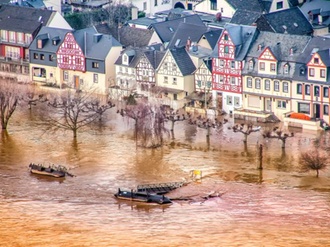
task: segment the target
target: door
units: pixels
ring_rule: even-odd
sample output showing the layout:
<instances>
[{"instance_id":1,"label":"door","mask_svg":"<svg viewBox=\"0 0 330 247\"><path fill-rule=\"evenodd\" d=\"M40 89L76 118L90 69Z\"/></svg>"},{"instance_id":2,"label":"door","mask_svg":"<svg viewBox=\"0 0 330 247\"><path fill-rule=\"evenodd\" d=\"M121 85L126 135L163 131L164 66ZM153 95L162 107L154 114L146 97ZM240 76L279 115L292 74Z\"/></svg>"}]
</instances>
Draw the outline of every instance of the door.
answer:
<instances>
[{"instance_id":1,"label":"door","mask_svg":"<svg viewBox=\"0 0 330 247\"><path fill-rule=\"evenodd\" d=\"M314 116L312 117L316 118L320 118L320 104L314 104Z\"/></svg>"},{"instance_id":2,"label":"door","mask_svg":"<svg viewBox=\"0 0 330 247\"><path fill-rule=\"evenodd\" d=\"M272 103L271 99L266 99L266 110L267 112L271 112L272 108Z\"/></svg>"},{"instance_id":3,"label":"door","mask_svg":"<svg viewBox=\"0 0 330 247\"><path fill-rule=\"evenodd\" d=\"M75 89L79 89L80 88L79 81L79 77L78 76L74 76L74 87Z\"/></svg>"}]
</instances>

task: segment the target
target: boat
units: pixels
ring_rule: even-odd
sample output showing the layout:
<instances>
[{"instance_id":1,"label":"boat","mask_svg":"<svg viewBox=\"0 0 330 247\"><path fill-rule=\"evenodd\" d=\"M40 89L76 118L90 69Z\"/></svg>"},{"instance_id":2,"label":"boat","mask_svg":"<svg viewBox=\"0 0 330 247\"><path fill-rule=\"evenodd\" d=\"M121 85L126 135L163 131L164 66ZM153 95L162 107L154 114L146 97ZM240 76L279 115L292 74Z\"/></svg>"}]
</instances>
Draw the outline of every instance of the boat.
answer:
<instances>
[{"instance_id":1,"label":"boat","mask_svg":"<svg viewBox=\"0 0 330 247\"><path fill-rule=\"evenodd\" d=\"M65 167L61 166L52 166L46 167L41 164L38 164L30 163L29 167L31 173L36 174L50 176L58 178L64 177L68 174Z\"/></svg>"},{"instance_id":2,"label":"boat","mask_svg":"<svg viewBox=\"0 0 330 247\"><path fill-rule=\"evenodd\" d=\"M149 203L164 204L169 204L173 202L168 198L163 195L151 194L146 192L132 191L134 190L128 191L124 191L120 189L118 189L118 191L115 195L115 197L119 199L128 200L132 201Z\"/></svg>"}]
</instances>

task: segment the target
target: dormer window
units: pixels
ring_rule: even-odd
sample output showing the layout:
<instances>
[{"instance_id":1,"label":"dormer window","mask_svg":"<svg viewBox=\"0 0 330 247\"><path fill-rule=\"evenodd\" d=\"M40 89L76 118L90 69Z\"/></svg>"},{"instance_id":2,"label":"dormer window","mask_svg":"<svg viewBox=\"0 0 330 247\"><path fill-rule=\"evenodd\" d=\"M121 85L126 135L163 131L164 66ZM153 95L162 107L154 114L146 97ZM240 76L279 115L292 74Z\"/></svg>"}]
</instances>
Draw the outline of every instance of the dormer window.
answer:
<instances>
[{"instance_id":1,"label":"dormer window","mask_svg":"<svg viewBox=\"0 0 330 247\"><path fill-rule=\"evenodd\" d=\"M288 74L289 72L289 65L287 64L285 64L283 70L284 68L284 74Z\"/></svg>"},{"instance_id":2,"label":"dormer window","mask_svg":"<svg viewBox=\"0 0 330 247\"><path fill-rule=\"evenodd\" d=\"M228 34L225 34L224 36L224 40L228 40Z\"/></svg>"},{"instance_id":3,"label":"dormer window","mask_svg":"<svg viewBox=\"0 0 330 247\"><path fill-rule=\"evenodd\" d=\"M319 64L319 58L314 58L314 64Z\"/></svg>"},{"instance_id":4,"label":"dormer window","mask_svg":"<svg viewBox=\"0 0 330 247\"><path fill-rule=\"evenodd\" d=\"M128 59L127 55L123 55L123 61L126 65L128 61Z\"/></svg>"},{"instance_id":5,"label":"dormer window","mask_svg":"<svg viewBox=\"0 0 330 247\"><path fill-rule=\"evenodd\" d=\"M42 41L43 40L39 39L37 41L37 47L38 49L42 49Z\"/></svg>"},{"instance_id":6,"label":"dormer window","mask_svg":"<svg viewBox=\"0 0 330 247\"><path fill-rule=\"evenodd\" d=\"M254 64L253 60L251 59L249 62L249 70L253 70Z\"/></svg>"}]
</instances>

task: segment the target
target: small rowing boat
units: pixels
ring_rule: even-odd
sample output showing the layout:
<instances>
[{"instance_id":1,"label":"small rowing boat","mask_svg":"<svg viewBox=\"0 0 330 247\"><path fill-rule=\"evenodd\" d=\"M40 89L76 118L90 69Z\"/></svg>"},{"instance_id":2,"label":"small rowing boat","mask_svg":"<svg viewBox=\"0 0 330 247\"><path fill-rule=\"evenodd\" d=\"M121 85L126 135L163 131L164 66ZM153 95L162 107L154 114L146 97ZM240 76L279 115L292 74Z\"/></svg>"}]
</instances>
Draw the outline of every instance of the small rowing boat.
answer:
<instances>
[{"instance_id":1,"label":"small rowing boat","mask_svg":"<svg viewBox=\"0 0 330 247\"><path fill-rule=\"evenodd\" d=\"M132 191L134 190L128 191L123 191L120 189L118 189L118 191L115 195L116 198L126 200L141 202L150 203L165 204L169 204L173 202L167 197L166 197L163 195L152 194L144 192Z\"/></svg>"}]
</instances>

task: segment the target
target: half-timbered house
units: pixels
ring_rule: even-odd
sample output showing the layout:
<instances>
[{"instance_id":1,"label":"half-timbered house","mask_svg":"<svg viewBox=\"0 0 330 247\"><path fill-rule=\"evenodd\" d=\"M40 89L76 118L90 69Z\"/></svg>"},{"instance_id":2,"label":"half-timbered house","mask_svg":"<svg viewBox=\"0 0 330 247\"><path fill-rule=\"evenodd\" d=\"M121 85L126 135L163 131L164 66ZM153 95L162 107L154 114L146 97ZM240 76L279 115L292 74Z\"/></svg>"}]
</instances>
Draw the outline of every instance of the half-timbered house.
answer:
<instances>
[{"instance_id":1,"label":"half-timbered house","mask_svg":"<svg viewBox=\"0 0 330 247\"><path fill-rule=\"evenodd\" d=\"M187 52L185 46L180 48L168 49L165 54L156 71L156 81L157 85L154 89L159 91L159 98L163 105L167 105L174 109L178 109L184 106L187 100L185 98L191 93L195 90L194 80L194 76L193 72L197 69L196 68L189 55Z\"/></svg>"},{"instance_id":2,"label":"half-timbered house","mask_svg":"<svg viewBox=\"0 0 330 247\"><path fill-rule=\"evenodd\" d=\"M242 105L242 69L244 66L245 57L249 49L257 34L257 31L255 27L231 24L227 24L222 33L214 50L213 57L212 73L213 97L216 98L222 95L222 110L228 113L232 113L235 108L240 108Z\"/></svg>"}]
</instances>

